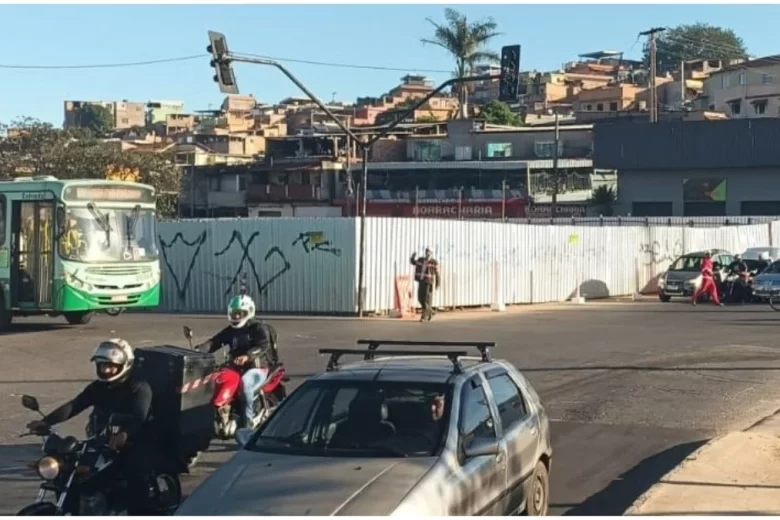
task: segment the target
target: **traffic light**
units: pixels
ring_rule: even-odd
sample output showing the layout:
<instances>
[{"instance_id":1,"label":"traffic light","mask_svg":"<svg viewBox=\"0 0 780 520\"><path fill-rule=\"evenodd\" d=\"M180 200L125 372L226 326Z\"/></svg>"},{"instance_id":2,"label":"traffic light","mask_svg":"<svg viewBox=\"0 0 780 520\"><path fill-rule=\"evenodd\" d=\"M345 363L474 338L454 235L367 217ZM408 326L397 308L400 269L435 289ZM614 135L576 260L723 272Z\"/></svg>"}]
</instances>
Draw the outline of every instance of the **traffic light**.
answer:
<instances>
[{"instance_id":1,"label":"traffic light","mask_svg":"<svg viewBox=\"0 0 780 520\"><path fill-rule=\"evenodd\" d=\"M239 92L231 62L228 56L228 50L225 36L221 33L210 31L208 33L210 44L206 49L212 56L211 65L215 71L214 80L219 86L221 92L227 94L238 94Z\"/></svg>"},{"instance_id":2,"label":"traffic light","mask_svg":"<svg viewBox=\"0 0 780 520\"><path fill-rule=\"evenodd\" d=\"M520 69L521 45L503 46L501 53L501 69L499 83L499 100L503 102L514 102L518 101L520 81Z\"/></svg>"}]
</instances>

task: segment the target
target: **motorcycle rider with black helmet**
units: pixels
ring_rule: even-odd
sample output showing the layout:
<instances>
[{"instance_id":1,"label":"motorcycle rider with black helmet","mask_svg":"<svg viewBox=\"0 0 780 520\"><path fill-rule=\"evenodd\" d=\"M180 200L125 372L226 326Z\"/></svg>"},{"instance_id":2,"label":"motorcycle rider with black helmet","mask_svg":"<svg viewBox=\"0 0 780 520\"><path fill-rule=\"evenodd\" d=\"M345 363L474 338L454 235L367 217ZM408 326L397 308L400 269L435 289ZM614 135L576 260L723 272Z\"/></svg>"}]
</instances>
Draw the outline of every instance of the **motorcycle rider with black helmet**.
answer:
<instances>
[{"instance_id":1,"label":"motorcycle rider with black helmet","mask_svg":"<svg viewBox=\"0 0 780 520\"><path fill-rule=\"evenodd\" d=\"M256 318L256 305L250 296L242 294L231 299L228 306L228 317L229 325L205 342L194 347L198 350L213 353L227 345L230 360L242 374L242 394L244 405L244 425L252 425L255 417L254 402L256 393L266 382L272 368L279 364L276 330Z\"/></svg>"},{"instance_id":2,"label":"motorcycle rider with black helmet","mask_svg":"<svg viewBox=\"0 0 780 520\"><path fill-rule=\"evenodd\" d=\"M135 357L132 346L123 339L115 338L99 343L90 360L95 363L97 379L88 385L74 398L53 411L42 419L30 422L27 426L30 431L37 432L66 421L78 415L90 407L94 407L93 419L96 423L92 431L102 431L107 425L110 414L120 414L134 419L110 437L109 446L119 452L116 462L122 469L128 484L128 515L154 514L154 499L158 491L155 470L158 454L155 437L151 429L151 415L152 391L149 383L136 377L133 372Z\"/></svg>"}]
</instances>

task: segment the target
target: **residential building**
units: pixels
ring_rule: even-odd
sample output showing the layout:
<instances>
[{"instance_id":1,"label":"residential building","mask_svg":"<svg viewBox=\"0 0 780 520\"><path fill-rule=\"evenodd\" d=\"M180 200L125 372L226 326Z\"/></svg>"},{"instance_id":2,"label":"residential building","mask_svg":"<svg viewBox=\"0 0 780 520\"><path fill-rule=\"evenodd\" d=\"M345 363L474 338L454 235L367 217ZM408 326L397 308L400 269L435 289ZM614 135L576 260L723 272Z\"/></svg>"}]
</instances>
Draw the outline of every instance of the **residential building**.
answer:
<instances>
[{"instance_id":1,"label":"residential building","mask_svg":"<svg viewBox=\"0 0 780 520\"><path fill-rule=\"evenodd\" d=\"M64 119L63 128L68 128L79 127L79 110L86 105L99 106L106 108L112 115L113 130L123 130L137 127L142 129L146 124L146 117L145 112L146 104L138 102L129 102L125 100L120 102L114 101L64 101Z\"/></svg>"},{"instance_id":2,"label":"residential building","mask_svg":"<svg viewBox=\"0 0 780 520\"><path fill-rule=\"evenodd\" d=\"M708 121L683 121L652 123L620 122L594 126L594 163L597 168L616 169L618 173L618 199L616 209L617 214L639 216L699 216L780 215L780 146L780 118L769 118Z\"/></svg>"},{"instance_id":3,"label":"residential building","mask_svg":"<svg viewBox=\"0 0 780 520\"><path fill-rule=\"evenodd\" d=\"M158 133L161 135L169 136L173 136L190 133L193 131L196 125L196 118L193 114L177 113L168 113L165 118L164 125ZM158 123L154 128L161 126Z\"/></svg>"},{"instance_id":4,"label":"residential building","mask_svg":"<svg viewBox=\"0 0 780 520\"><path fill-rule=\"evenodd\" d=\"M473 83L470 86L469 102L476 104L485 104L493 100L497 100L499 96L499 84L500 66L494 65L481 65L476 68L475 75L482 76L493 76L493 79L484 80Z\"/></svg>"},{"instance_id":5,"label":"residential building","mask_svg":"<svg viewBox=\"0 0 780 520\"><path fill-rule=\"evenodd\" d=\"M383 125L395 120L404 113L404 108L412 105L414 100L419 100L432 92L435 88L434 83L424 76L414 75L407 75L401 78L402 83L392 89L386 94L378 98L367 97L363 98L358 98L353 116L353 125L359 126ZM432 98L404 122L409 123L421 122L444 121L448 119L458 110L459 103L456 98L445 95L440 95Z\"/></svg>"},{"instance_id":6,"label":"residential building","mask_svg":"<svg viewBox=\"0 0 780 520\"><path fill-rule=\"evenodd\" d=\"M146 115L147 125L151 127L157 125L162 125L167 124L169 115L184 114L184 103L180 101L150 100L147 104L147 111Z\"/></svg>"},{"instance_id":7,"label":"residential building","mask_svg":"<svg viewBox=\"0 0 780 520\"><path fill-rule=\"evenodd\" d=\"M256 99L252 96L238 95L228 95L224 100L221 107L224 120L223 126L230 132L245 132L254 128L254 113L257 103Z\"/></svg>"},{"instance_id":8,"label":"residential building","mask_svg":"<svg viewBox=\"0 0 780 520\"><path fill-rule=\"evenodd\" d=\"M175 163L183 167L193 167L223 165L232 165L245 164L255 162L255 157L239 155L226 154L213 150L202 144L191 142L174 143L173 150L175 153Z\"/></svg>"},{"instance_id":9,"label":"residential building","mask_svg":"<svg viewBox=\"0 0 780 520\"><path fill-rule=\"evenodd\" d=\"M644 84L647 76L640 63L622 59L622 54L612 51L601 51L581 55L578 61L565 63L559 71L541 73L533 70L522 75L523 91L522 101L528 114L542 114L552 109L571 108L577 96L582 92L606 87L613 84Z\"/></svg>"},{"instance_id":10,"label":"residential building","mask_svg":"<svg viewBox=\"0 0 780 520\"><path fill-rule=\"evenodd\" d=\"M146 103L122 101L113 103L114 127L115 130L121 130L135 128L143 128L146 124Z\"/></svg>"},{"instance_id":11,"label":"residential building","mask_svg":"<svg viewBox=\"0 0 780 520\"><path fill-rule=\"evenodd\" d=\"M774 117L780 117L780 55L775 55L730 65L712 73L708 79L704 80L704 90L702 102L703 108L726 113L733 119Z\"/></svg>"}]
</instances>

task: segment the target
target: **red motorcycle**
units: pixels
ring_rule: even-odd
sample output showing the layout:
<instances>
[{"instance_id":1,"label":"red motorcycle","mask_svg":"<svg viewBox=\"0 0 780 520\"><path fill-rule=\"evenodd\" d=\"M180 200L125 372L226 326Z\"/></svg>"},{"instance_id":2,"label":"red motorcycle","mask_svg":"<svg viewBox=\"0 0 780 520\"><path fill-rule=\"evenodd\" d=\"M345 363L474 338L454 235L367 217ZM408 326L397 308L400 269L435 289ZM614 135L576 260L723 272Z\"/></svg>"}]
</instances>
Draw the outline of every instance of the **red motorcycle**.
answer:
<instances>
[{"instance_id":1,"label":"red motorcycle","mask_svg":"<svg viewBox=\"0 0 780 520\"><path fill-rule=\"evenodd\" d=\"M283 383L289 381L284 364L279 362L277 347L275 343L276 332L272 331L273 343L267 356L271 362L271 367L259 369L267 372L267 381L258 391L253 403L254 411L254 419L251 424L244 424L243 416L244 402L240 391L242 373L228 358L227 352L223 351L225 358L221 366L212 376L215 384L215 389L212 403L215 409L215 436L225 441L233 438L240 425L244 427L254 429L264 422L286 396L286 390ZM184 332L192 348L193 331L188 327L184 327Z\"/></svg>"},{"instance_id":2,"label":"red motorcycle","mask_svg":"<svg viewBox=\"0 0 780 520\"><path fill-rule=\"evenodd\" d=\"M217 374L215 378L216 389L212 402L215 408L215 432L217 437L224 440L232 439L242 421L244 403L240 391L242 373L234 366L226 364ZM251 424L243 424L244 427L254 429L264 422L271 413L286 396L286 391L283 384L287 379L285 366L280 363L274 368L264 368L259 370L269 371L267 381L258 391L253 403L254 409L254 419Z\"/></svg>"}]
</instances>

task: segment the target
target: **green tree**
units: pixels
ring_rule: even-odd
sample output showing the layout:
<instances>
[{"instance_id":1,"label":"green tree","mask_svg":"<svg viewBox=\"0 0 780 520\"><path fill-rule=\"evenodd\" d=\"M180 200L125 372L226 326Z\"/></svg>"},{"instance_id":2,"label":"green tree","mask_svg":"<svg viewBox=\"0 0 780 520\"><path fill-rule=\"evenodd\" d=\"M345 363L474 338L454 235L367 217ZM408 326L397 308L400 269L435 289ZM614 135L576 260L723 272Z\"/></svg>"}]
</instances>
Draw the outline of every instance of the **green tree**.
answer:
<instances>
[{"instance_id":1,"label":"green tree","mask_svg":"<svg viewBox=\"0 0 780 520\"><path fill-rule=\"evenodd\" d=\"M705 23L698 23L690 25L681 25L668 30L661 34L656 41L658 70L662 72L669 71L679 68L681 60L711 59L718 60L748 58L748 53L744 41L733 30L710 25ZM649 64L649 49L645 48L645 60Z\"/></svg>"},{"instance_id":2,"label":"green tree","mask_svg":"<svg viewBox=\"0 0 780 520\"><path fill-rule=\"evenodd\" d=\"M105 142L80 129L66 130L56 129L52 125L29 118L24 118L4 127L0 127L0 135L7 135L6 139L0 139L0 179L21 175L51 175L65 179L87 178L104 179L111 169L125 169L136 170L139 175L138 181L155 187L158 193L158 213L164 217L176 216L178 194L181 189L181 173L170 154L154 154L121 150L119 144Z\"/></svg>"},{"instance_id":3,"label":"green tree","mask_svg":"<svg viewBox=\"0 0 780 520\"><path fill-rule=\"evenodd\" d=\"M445 23L441 24L436 22L429 18L425 19L434 26L434 33L432 38L423 38L421 43L434 45L445 49L455 60L455 77L462 78L473 74L476 67L481 64L497 63L500 59L497 53L487 48L490 41L501 34L497 30L497 23L491 18L470 22L465 15L448 7L445 11ZM461 84L452 89L459 97L461 104L461 117L467 117L468 113L467 107L468 89L465 85Z\"/></svg>"},{"instance_id":4,"label":"green tree","mask_svg":"<svg viewBox=\"0 0 780 520\"><path fill-rule=\"evenodd\" d=\"M497 100L492 100L485 105L482 110L482 116L487 123L499 125L514 126L522 126L523 123L520 117L512 111L508 104Z\"/></svg>"},{"instance_id":5,"label":"green tree","mask_svg":"<svg viewBox=\"0 0 780 520\"><path fill-rule=\"evenodd\" d=\"M614 210L614 205L617 200L617 195L615 190L613 187L605 185L600 185L593 193L591 200L592 205L599 210L600 214L607 217L613 216Z\"/></svg>"},{"instance_id":6,"label":"green tree","mask_svg":"<svg viewBox=\"0 0 780 520\"><path fill-rule=\"evenodd\" d=\"M78 110L77 119L78 126L90 130L94 135L101 136L105 136L111 133L114 128L113 114L105 107L98 105L88 104L83 106Z\"/></svg>"}]
</instances>

